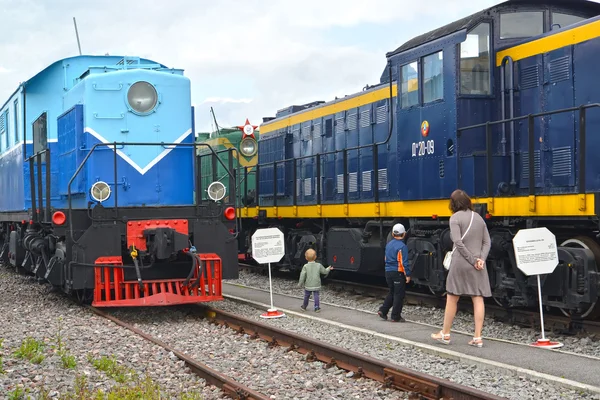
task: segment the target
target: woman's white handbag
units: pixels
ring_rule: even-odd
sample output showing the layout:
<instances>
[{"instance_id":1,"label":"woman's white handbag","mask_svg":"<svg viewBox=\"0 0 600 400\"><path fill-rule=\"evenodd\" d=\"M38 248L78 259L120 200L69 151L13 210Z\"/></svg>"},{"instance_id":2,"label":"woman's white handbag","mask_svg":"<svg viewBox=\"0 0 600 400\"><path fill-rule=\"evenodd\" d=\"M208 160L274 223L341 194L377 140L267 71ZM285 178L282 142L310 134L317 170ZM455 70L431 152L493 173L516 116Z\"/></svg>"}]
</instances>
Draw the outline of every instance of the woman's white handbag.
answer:
<instances>
[{"instance_id":1,"label":"woman's white handbag","mask_svg":"<svg viewBox=\"0 0 600 400\"><path fill-rule=\"evenodd\" d=\"M454 245L451 251L447 252L445 256L443 261L443 265L446 270L449 270L451 264L452 258L452 256L455 250L455 249ZM472 213L470 223L467 229L463 235L462 234L461 241L462 241L468 232L472 224L474 214L473 210Z\"/></svg>"}]
</instances>

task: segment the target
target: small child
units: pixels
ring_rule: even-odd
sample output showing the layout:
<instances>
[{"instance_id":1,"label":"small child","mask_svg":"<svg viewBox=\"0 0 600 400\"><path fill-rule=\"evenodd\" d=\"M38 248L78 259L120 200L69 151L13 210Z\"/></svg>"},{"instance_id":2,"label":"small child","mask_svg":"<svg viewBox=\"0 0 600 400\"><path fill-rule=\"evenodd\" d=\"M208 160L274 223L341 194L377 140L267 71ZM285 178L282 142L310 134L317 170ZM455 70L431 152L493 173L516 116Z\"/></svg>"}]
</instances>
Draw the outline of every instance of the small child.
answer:
<instances>
[{"instance_id":1,"label":"small child","mask_svg":"<svg viewBox=\"0 0 600 400\"><path fill-rule=\"evenodd\" d=\"M411 268L408 256L409 251L406 245L403 241L406 233L405 227L401 224L394 224L392 231L392 235L393 239L386 245L385 252L385 276L389 290L388 294L378 312L379 317L385 320L391 307L392 311L391 317L393 322L406 322L402 315L403 303L405 295L406 284L410 282Z\"/></svg>"},{"instance_id":2,"label":"small child","mask_svg":"<svg viewBox=\"0 0 600 400\"><path fill-rule=\"evenodd\" d=\"M321 285L321 275L327 276L329 272L333 267L331 266L326 268L321 264L315 262L317 255L315 249L308 249L305 253L305 257L308 262L303 267L301 272L298 286L305 288L304 299L303 305L301 307L304 312L306 310L311 293L314 293L314 298L315 312L320 312L319 292Z\"/></svg>"}]
</instances>

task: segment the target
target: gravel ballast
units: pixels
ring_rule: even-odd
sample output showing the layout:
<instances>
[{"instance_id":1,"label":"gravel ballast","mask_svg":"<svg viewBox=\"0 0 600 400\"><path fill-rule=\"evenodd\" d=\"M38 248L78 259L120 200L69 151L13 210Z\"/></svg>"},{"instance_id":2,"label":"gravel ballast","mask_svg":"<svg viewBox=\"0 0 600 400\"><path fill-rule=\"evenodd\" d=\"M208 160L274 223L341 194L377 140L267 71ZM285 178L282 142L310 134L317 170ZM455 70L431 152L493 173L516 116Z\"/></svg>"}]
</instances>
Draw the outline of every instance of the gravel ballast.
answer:
<instances>
[{"instance_id":1,"label":"gravel ballast","mask_svg":"<svg viewBox=\"0 0 600 400\"><path fill-rule=\"evenodd\" d=\"M20 276L2 267L0 271L0 314L4 318L0 327L2 370L0 377L0 393L9 393L20 387L35 395L43 388L50 398L58 398L74 391L84 378L88 391L115 389L121 379L128 384L137 376L141 379L148 377L159 386L164 398L209 399L225 398L221 391L193 375L176 357L133 333L75 304L59 293L48 293L48 285L39 285L31 278ZM407 395L398 391L382 388L380 383L364 378L357 379L337 367L323 370L321 362L306 362L304 356L280 347L269 348L264 341L253 340L228 328L212 325L187 307L117 309L108 311L205 364L274 399L405 399ZM279 327L391 362L511 399L600 399L598 395L594 396L543 382L457 362L403 346L396 342L293 316L265 321ZM256 308L227 300L212 306L264 322ZM45 346L30 359L17 357L15 353L28 337ZM74 368L66 367L57 348L60 342L65 355L73 357ZM113 369L106 369L106 361L114 357ZM190 392L188 398L180 395L185 391ZM100 367L103 356L105 369ZM324 302L333 300L323 296Z\"/></svg>"},{"instance_id":2,"label":"gravel ballast","mask_svg":"<svg viewBox=\"0 0 600 400\"><path fill-rule=\"evenodd\" d=\"M501 322L486 317L484 324L483 335L488 338L496 338L521 343L530 343L536 341L540 336L540 331ZM364 310L376 313L383 300L356 295L350 295L335 291L324 284L320 293L321 302L348 307L355 309ZM582 337L567 336L551 333L551 339L564 343L562 350L595 357L600 357L600 337L593 335ZM441 327L443 323L444 309L410 305L406 304L403 309L403 315L407 320ZM240 277L236 280L227 280L228 283L244 285L265 290L269 289L268 276L264 276L257 273L244 270L240 270ZM299 298L300 305L303 294L303 289L297 286L297 281L290 279L272 276L273 292L280 294L291 295ZM463 312L458 312L454 321L453 330L472 333L473 327L473 315Z\"/></svg>"},{"instance_id":3,"label":"gravel ballast","mask_svg":"<svg viewBox=\"0 0 600 400\"><path fill-rule=\"evenodd\" d=\"M223 399L223 392L217 387L206 385L205 381L193 374L173 355L124 328L77 305L59 293L49 293L49 285L39 285L34 279L18 275L0 266L0 339L2 343L0 350L2 373L0 377L0 398L8 398L21 389L33 398L39 398L42 389L49 398L56 399L78 392L76 386L87 388L88 394L82 398L92 398L99 389L105 393L124 385L135 385L148 389L147 393L157 393L155 384L162 395L161 399ZM33 357L18 358L16 353L26 340L26 351L21 352ZM59 338L63 352L59 352ZM154 384L149 383L145 378L150 378ZM143 398L158 399L147 395ZM43 343L43 348L35 347Z\"/></svg>"},{"instance_id":4,"label":"gravel ballast","mask_svg":"<svg viewBox=\"0 0 600 400\"><path fill-rule=\"evenodd\" d=\"M122 309L111 313L120 319L132 324L137 328L162 340L213 368L225 373L237 381L274 399L408 399L407 394L393 389L382 389L382 384L376 381L364 378L354 378L353 374L336 367L325 369L322 362L306 362L306 356L279 346L270 348L264 340L251 340L247 334L241 335L229 328L212 324L207 320L200 318L194 310L184 308L167 310L159 308L147 309L143 313ZM212 304L218 308L224 303L220 302Z\"/></svg>"}]
</instances>

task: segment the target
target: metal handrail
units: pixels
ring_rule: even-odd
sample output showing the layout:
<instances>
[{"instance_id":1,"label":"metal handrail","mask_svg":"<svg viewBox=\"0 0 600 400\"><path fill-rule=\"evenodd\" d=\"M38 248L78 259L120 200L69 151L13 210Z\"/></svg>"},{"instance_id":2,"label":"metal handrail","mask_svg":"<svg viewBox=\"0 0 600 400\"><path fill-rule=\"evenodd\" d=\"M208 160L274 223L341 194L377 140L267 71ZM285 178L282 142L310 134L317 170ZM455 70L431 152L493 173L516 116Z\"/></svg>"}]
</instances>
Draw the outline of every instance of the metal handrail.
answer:
<instances>
[{"instance_id":1,"label":"metal handrail","mask_svg":"<svg viewBox=\"0 0 600 400\"><path fill-rule=\"evenodd\" d=\"M585 151L580 151L585 147L586 131L586 109L600 107L600 103L592 103L584 105L556 110L543 112L483 123L457 129L457 138L460 138L462 132L473 129L486 127L487 187L488 195L492 195L492 148L491 126L528 119L529 151L529 189L530 195L535 195L535 181L533 148L534 150L534 118L569 112L580 111L579 146L579 161L578 190L580 194L585 193ZM293 162L293 201L292 205L296 206L298 193L296 185L298 161L315 158L318 179L316 181L315 200L317 205L321 204L322 196L320 173L322 156L343 154L344 176L344 204L348 204L348 152L368 148L373 148L373 181L374 202L379 202L378 155L378 146L386 142L380 142L337 150L333 150L299 157L294 157L266 163L256 163L256 175L262 167L273 167L273 206L277 205L276 178L277 174L276 169L277 165ZM257 177L256 190L256 204L260 208L259 181Z\"/></svg>"},{"instance_id":2,"label":"metal handrail","mask_svg":"<svg viewBox=\"0 0 600 400\"><path fill-rule=\"evenodd\" d=\"M493 190L492 183L492 137L491 126L528 119L528 125L527 131L528 135L528 164L529 172L528 177L529 195L534 197L535 193L534 149L535 145L534 129L535 131L535 118L564 113L569 112L579 111L579 127L578 192L580 194L585 194L585 176L586 172L585 168L586 156L585 152L586 138L586 110L592 108L600 108L600 103L591 103L576 107L572 107L526 115L495 121L490 121L457 129L457 139L465 131L485 127L486 129L486 166L487 190L488 196L492 196Z\"/></svg>"}]
</instances>

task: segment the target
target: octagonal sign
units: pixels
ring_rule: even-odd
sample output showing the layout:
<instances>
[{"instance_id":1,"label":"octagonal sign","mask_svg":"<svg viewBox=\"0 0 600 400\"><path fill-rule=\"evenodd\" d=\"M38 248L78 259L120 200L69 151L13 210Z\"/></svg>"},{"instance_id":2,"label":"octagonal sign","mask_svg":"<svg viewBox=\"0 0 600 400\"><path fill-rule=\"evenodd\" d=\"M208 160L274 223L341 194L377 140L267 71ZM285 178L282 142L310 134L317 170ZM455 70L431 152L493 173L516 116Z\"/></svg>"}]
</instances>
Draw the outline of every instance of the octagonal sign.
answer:
<instances>
[{"instance_id":1,"label":"octagonal sign","mask_svg":"<svg viewBox=\"0 0 600 400\"><path fill-rule=\"evenodd\" d=\"M557 266L559 261L555 235L545 227L519 230L513 239L513 245L517 266L525 275L529 275L551 274Z\"/></svg>"},{"instance_id":2,"label":"octagonal sign","mask_svg":"<svg viewBox=\"0 0 600 400\"><path fill-rule=\"evenodd\" d=\"M285 254L284 235L278 228L266 228L264 229L258 229L252 236L252 256L257 262L262 264L279 262Z\"/></svg>"}]
</instances>

